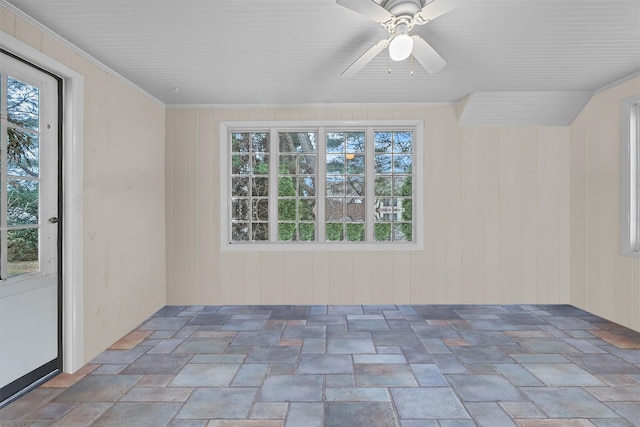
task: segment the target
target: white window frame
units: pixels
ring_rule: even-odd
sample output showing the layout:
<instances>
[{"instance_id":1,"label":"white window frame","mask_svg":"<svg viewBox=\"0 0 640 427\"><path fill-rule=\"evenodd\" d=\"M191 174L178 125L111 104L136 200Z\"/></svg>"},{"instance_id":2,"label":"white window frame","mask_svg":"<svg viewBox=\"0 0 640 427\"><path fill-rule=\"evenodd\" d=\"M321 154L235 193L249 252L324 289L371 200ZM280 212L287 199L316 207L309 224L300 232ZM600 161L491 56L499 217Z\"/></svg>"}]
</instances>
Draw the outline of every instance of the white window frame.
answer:
<instances>
[{"instance_id":1,"label":"white window frame","mask_svg":"<svg viewBox=\"0 0 640 427\"><path fill-rule=\"evenodd\" d=\"M399 250L414 251L423 249L423 149L423 120L363 120L361 121L226 121L220 122L219 130L220 190L221 201L220 206L220 246L222 251L316 251L321 250L340 251ZM414 132L413 163L413 240L409 242L380 242L376 241L356 242L278 242L274 241L262 242L230 242L230 179L231 175L229 158L231 144L229 137L231 132L242 132L262 130L274 129L278 132L296 131L313 129L328 130L366 130L371 131L409 129ZM367 169L373 163L373 157L368 153ZM368 227L372 227L372 222L368 214L366 222ZM372 195L368 190L366 200L371 200ZM274 207L270 206L270 218L274 213ZM318 156L321 162L324 154L319 151ZM271 153L272 163L276 158L275 153ZM318 234L325 227L317 226ZM319 200L323 195L318 193L316 196ZM367 147L367 151L372 151L374 147ZM324 179L323 176L318 175L318 179ZM318 141L322 137L319 132ZM272 133L271 138L277 138Z\"/></svg>"},{"instance_id":2,"label":"white window frame","mask_svg":"<svg viewBox=\"0 0 640 427\"><path fill-rule=\"evenodd\" d=\"M621 104L621 179L620 183L621 195L621 255L640 259L640 147L640 94L623 100Z\"/></svg>"}]
</instances>

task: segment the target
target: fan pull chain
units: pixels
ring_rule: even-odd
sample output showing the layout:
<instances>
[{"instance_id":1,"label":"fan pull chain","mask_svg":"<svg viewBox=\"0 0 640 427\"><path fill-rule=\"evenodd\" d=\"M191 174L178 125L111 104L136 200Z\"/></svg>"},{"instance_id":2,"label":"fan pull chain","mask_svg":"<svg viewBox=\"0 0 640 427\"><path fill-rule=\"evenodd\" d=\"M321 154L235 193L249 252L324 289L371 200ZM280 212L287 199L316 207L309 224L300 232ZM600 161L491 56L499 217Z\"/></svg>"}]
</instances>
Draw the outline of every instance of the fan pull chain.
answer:
<instances>
[{"instance_id":1,"label":"fan pull chain","mask_svg":"<svg viewBox=\"0 0 640 427\"><path fill-rule=\"evenodd\" d=\"M414 65L414 57L412 53L411 58L411 67L410 76L413 77L414 75L413 67Z\"/></svg>"}]
</instances>

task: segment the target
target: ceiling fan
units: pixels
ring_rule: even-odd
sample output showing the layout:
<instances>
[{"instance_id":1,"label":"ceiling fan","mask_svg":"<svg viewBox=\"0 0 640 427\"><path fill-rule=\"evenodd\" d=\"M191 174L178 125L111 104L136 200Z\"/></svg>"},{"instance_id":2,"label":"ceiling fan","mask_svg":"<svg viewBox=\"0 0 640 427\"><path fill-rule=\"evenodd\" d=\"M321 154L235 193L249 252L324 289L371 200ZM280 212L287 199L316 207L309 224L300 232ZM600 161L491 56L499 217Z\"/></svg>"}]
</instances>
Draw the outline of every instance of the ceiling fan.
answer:
<instances>
[{"instance_id":1,"label":"ceiling fan","mask_svg":"<svg viewBox=\"0 0 640 427\"><path fill-rule=\"evenodd\" d=\"M456 8L467 0L383 0L382 5L370 0L336 0L337 4L352 10L377 22L390 33L390 37L379 41L363 54L342 73L342 77L351 77L355 75L384 49L388 47L391 59L395 61L401 61L413 55L426 71L431 74L436 73L443 69L446 64L445 60L420 36L416 35L410 36L409 33L415 25L422 25Z\"/></svg>"}]
</instances>

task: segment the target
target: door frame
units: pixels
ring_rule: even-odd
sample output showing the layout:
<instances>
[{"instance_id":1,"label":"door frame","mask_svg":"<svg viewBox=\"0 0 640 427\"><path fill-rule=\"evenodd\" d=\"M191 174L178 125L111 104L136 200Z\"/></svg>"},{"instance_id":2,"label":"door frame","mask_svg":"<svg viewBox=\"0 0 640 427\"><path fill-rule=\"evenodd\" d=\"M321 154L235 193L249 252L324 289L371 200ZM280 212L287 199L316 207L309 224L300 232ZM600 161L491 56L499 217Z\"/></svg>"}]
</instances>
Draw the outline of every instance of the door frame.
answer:
<instances>
[{"instance_id":1,"label":"door frame","mask_svg":"<svg viewBox=\"0 0 640 427\"><path fill-rule=\"evenodd\" d=\"M61 233L62 243L62 267L59 272L62 276L62 371L68 373L73 373L84 365L84 343L83 276L83 223L82 219L83 191L84 77L76 71L4 32L0 30L0 48L18 57L58 76L63 80L61 113L63 118L62 129L62 200L65 223Z\"/></svg>"}]
</instances>

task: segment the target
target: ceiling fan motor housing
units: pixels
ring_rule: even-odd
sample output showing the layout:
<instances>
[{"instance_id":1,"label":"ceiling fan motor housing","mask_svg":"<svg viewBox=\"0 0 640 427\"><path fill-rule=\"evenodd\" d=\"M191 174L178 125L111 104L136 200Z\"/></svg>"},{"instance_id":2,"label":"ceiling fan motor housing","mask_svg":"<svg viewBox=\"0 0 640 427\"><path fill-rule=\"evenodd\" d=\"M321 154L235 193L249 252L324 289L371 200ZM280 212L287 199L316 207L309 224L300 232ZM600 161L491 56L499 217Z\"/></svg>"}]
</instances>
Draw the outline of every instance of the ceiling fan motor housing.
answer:
<instances>
[{"instance_id":1,"label":"ceiling fan motor housing","mask_svg":"<svg viewBox=\"0 0 640 427\"><path fill-rule=\"evenodd\" d=\"M383 3L383 7L387 10L392 14L398 18L409 17L407 18L413 19L414 15L421 9L421 0L388 0Z\"/></svg>"}]
</instances>

